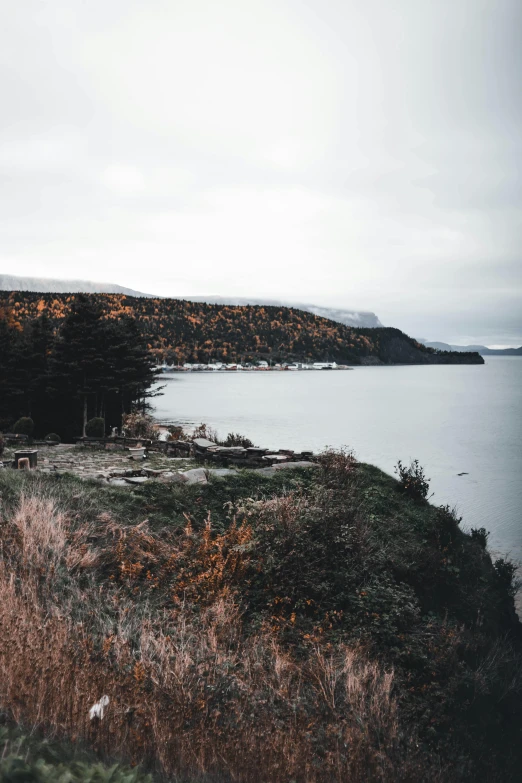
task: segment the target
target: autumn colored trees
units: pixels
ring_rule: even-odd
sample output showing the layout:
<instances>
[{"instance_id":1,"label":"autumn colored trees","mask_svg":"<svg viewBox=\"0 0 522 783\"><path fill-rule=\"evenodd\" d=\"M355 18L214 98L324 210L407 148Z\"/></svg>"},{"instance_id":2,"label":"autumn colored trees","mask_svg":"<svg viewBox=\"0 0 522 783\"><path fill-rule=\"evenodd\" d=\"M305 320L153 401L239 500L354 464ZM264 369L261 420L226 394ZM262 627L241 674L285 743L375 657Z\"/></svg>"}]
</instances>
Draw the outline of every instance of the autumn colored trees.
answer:
<instances>
[{"instance_id":1,"label":"autumn colored trees","mask_svg":"<svg viewBox=\"0 0 522 783\"><path fill-rule=\"evenodd\" d=\"M379 344L378 330L357 330L293 308L261 306L225 306L171 299L140 298L109 294L100 294L93 297L103 311L105 319L116 322L126 317L133 319L152 353L158 360L176 364L187 362L207 363L213 361L235 362L269 358L273 361L336 361L340 363L359 363L362 356L378 353ZM23 292L0 292L0 307L3 301L10 307L12 321L20 327L44 312L55 323L60 323L67 315L75 300L74 296L63 294L42 294Z\"/></svg>"},{"instance_id":2,"label":"autumn colored trees","mask_svg":"<svg viewBox=\"0 0 522 783\"><path fill-rule=\"evenodd\" d=\"M172 299L158 299L143 297L130 297L119 294L95 294L90 297L100 310L104 320L115 324L132 320L137 335L142 335L145 347L158 363L166 361L170 364L223 362L232 363L266 360L274 362L294 362L335 361L339 364L384 363L418 364L425 363L483 363L478 354L451 353L439 354L412 339L398 329L381 327L363 329L350 327L298 309L278 306L226 306ZM76 301L76 295L0 291L0 309L8 310L11 324L20 329L44 313L55 326L62 324Z\"/></svg>"}]
</instances>

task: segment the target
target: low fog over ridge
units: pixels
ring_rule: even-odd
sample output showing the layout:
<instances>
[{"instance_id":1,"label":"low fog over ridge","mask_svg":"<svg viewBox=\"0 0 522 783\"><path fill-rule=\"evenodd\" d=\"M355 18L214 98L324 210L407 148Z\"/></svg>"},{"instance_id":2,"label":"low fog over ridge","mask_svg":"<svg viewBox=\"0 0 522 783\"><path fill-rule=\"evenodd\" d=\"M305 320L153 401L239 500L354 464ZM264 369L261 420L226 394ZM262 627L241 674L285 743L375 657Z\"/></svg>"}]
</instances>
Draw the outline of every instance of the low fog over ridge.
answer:
<instances>
[{"instance_id":1,"label":"low fog over ridge","mask_svg":"<svg viewBox=\"0 0 522 783\"><path fill-rule=\"evenodd\" d=\"M92 281L73 279L66 280L41 277L22 277L11 275L0 275L0 290L9 291L22 291L44 293L74 293L78 292L87 293L114 293L132 296L154 296L115 284Z\"/></svg>"}]
</instances>

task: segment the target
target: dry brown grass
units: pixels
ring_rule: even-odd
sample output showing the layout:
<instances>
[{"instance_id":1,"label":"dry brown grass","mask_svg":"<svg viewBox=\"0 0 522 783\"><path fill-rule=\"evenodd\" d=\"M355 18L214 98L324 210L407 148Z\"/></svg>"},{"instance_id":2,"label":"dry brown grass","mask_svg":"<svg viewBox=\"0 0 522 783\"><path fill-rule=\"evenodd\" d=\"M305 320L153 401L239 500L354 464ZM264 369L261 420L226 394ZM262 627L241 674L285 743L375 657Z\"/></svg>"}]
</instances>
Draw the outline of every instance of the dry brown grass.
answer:
<instances>
[{"instance_id":1,"label":"dry brown grass","mask_svg":"<svg viewBox=\"0 0 522 783\"><path fill-rule=\"evenodd\" d=\"M148 612L120 585L96 583L86 577L92 567L119 568L121 577L132 583L134 555L142 562L181 562L144 526L127 530L108 519L103 520L106 532L105 548L98 544L96 530L71 525L66 513L45 495L22 496L17 506L0 518L3 547L0 572L0 703L19 721L40 725L58 734L88 740L102 753L119 753L136 763L144 762L169 775L206 772L237 781L287 782L419 780L414 761L403 763L405 756L393 686L393 674L367 658L363 650L340 645L328 650L313 648L306 660L296 660L267 632L244 636L241 616L233 597L219 578L225 558L232 568L240 567L223 540L216 548L209 545L210 527L197 546L205 580L214 599L206 605L182 600L169 611ZM88 709L105 693L111 699L105 719L95 726L89 720ZM232 529L238 539L248 538L246 526ZM189 528L185 548L192 546Z\"/></svg>"},{"instance_id":2,"label":"dry brown grass","mask_svg":"<svg viewBox=\"0 0 522 783\"><path fill-rule=\"evenodd\" d=\"M66 515L58 509L54 500L50 498L34 496L27 496L23 493L11 521L18 543L23 567L31 571L56 567L63 557L67 546L66 523Z\"/></svg>"}]
</instances>

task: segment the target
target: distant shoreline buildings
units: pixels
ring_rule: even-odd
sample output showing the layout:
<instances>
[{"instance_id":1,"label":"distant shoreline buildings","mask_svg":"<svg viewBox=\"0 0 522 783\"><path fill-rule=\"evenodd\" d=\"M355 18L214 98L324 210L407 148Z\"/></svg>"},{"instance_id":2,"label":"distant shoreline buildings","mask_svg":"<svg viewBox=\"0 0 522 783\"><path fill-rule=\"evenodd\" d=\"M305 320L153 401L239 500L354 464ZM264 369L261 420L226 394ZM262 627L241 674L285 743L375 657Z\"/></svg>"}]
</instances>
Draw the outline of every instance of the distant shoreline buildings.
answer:
<instances>
[{"instance_id":1,"label":"distant shoreline buildings","mask_svg":"<svg viewBox=\"0 0 522 783\"><path fill-rule=\"evenodd\" d=\"M172 365L164 364L157 367L157 369L165 373L176 372L223 372L238 371L242 372L279 371L302 371L335 370L348 370L353 369L346 365L340 365L335 362L325 362L305 363L301 362L287 363L278 363L270 364L266 361L261 361L256 364L248 363L242 364L210 363L206 364L196 363L185 363L182 365Z\"/></svg>"}]
</instances>

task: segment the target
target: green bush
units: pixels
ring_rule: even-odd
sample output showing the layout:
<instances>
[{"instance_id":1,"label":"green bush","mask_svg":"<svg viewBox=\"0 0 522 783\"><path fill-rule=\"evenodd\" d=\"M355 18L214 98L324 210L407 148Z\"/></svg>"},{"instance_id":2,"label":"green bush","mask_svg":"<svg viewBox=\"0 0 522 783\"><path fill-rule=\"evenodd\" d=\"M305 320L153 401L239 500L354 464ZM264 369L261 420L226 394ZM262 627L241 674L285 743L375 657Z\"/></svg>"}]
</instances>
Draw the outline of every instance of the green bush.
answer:
<instances>
[{"instance_id":1,"label":"green bush","mask_svg":"<svg viewBox=\"0 0 522 783\"><path fill-rule=\"evenodd\" d=\"M159 429L154 418L149 414L142 412L134 412L124 415L122 425L122 432L126 437L150 440L157 440L159 437Z\"/></svg>"},{"instance_id":2,"label":"green bush","mask_svg":"<svg viewBox=\"0 0 522 783\"><path fill-rule=\"evenodd\" d=\"M520 586L520 582L516 579L517 570L517 566L512 562L503 558L499 558L494 563L494 568L501 586L510 596L514 597Z\"/></svg>"},{"instance_id":3,"label":"green bush","mask_svg":"<svg viewBox=\"0 0 522 783\"><path fill-rule=\"evenodd\" d=\"M482 527L483 528L471 528L470 534L472 540L479 544L483 549L486 549L487 543L488 538L490 534L486 529Z\"/></svg>"},{"instance_id":4,"label":"green bush","mask_svg":"<svg viewBox=\"0 0 522 783\"><path fill-rule=\"evenodd\" d=\"M45 436L44 441L55 442L59 443L62 441L61 440L60 436L56 433L49 433Z\"/></svg>"},{"instance_id":5,"label":"green bush","mask_svg":"<svg viewBox=\"0 0 522 783\"><path fill-rule=\"evenodd\" d=\"M33 420L29 417L22 417L13 425L13 431L15 434L26 435L31 438L34 430L34 424Z\"/></svg>"},{"instance_id":6,"label":"green bush","mask_svg":"<svg viewBox=\"0 0 522 783\"><path fill-rule=\"evenodd\" d=\"M417 500L426 500L429 492L429 481L431 480L426 478L424 470L417 459L412 461L409 466L404 465L400 459L395 467L395 473L398 474L400 487L410 498Z\"/></svg>"},{"instance_id":7,"label":"green bush","mask_svg":"<svg viewBox=\"0 0 522 783\"><path fill-rule=\"evenodd\" d=\"M2 433L0 431L0 456L2 455L5 447L5 441Z\"/></svg>"},{"instance_id":8,"label":"green bush","mask_svg":"<svg viewBox=\"0 0 522 783\"><path fill-rule=\"evenodd\" d=\"M105 434L105 419L100 417L96 417L91 419L87 422L86 429L86 436L94 438L103 438Z\"/></svg>"},{"instance_id":9,"label":"green bush","mask_svg":"<svg viewBox=\"0 0 522 783\"><path fill-rule=\"evenodd\" d=\"M250 448L254 446L253 442L248 438L244 436L239 433L235 433L231 432L233 433L228 433L227 438L223 441L219 441L219 445L226 447L237 447Z\"/></svg>"},{"instance_id":10,"label":"green bush","mask_svg":"<svg viewBox=\"0 0 522 783\"><path fill-rule=\"evenodd\" d=\"M53 743L30 734L24 735L19 728L11 728L0 726L0 781L6 783L152 783L152 777L139 769L130 769L119 764L108 766L97 761L88 754L80 751L75 752L73 746L68 746L62 743Z\"/></svg>"}]
</instances>

